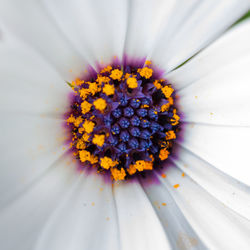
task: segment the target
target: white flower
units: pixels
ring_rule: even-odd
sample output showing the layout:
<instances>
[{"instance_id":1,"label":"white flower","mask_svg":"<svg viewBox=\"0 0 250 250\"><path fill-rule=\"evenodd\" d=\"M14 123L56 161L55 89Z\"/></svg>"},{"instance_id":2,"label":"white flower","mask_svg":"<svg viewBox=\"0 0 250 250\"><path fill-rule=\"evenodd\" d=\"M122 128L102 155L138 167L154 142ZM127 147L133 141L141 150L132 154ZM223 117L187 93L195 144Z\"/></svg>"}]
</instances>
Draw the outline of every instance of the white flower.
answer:
<instances>
[{"instance_id":1,"label":"white flower","mask_svg":"<svg viewBox=\"0 0 250 250\"><path fill-rule=\"evenodd\" d=\"M1 105L0 216L0 250L80 250L105 249L109 250L218 249L250 249L250 197L249 193L250 173L249 169L250 113L250 22L246 21L234 27L221 36L229 27L250 8L249 0L209 0L205 1L185 0L135 0L131 1L119 0L56 0L32 1L2 0L0 4L0 72L1 78L0 101ZM147 57L165 70L165 77L173 84L179 96L181 110L185 115L182 122L186 123L183 140L178 142L178 159L171 157L171 166L165 171L166 179L155 172L159 184L149 185L147 181L116 184L112 186L96 175L76 172L71 157L63 147L64 136L61 117L67 108L67 95L69 90L64 81L76 78L88 64L95 66L97 62L109 63L114 55L120 58L125 53L136 58ZM194 55L183 67L175 68Z\"/></svg>"}]
</instances>

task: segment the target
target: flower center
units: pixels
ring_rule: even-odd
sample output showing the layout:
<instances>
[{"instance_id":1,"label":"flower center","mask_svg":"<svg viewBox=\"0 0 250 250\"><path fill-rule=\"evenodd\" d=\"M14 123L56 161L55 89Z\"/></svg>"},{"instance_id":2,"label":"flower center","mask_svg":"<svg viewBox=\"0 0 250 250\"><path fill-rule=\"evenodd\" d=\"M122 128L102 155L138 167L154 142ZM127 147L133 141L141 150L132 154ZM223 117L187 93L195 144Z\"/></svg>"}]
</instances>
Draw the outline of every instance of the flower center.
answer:
<instances>
[{"instance_id":1,"label":"flower center","mask_svg":"<svg viewBox=\"0 0 250 250\"><path fill-rule=\"evenodd\" d=\"M84 168L90 166L97 167L97 173L109 172L114 180L121 180L126 179L137 173L154 169L167 159L170 153L179 128L179 118L176 107L174 105L174 90L170 84L164 79L159 79L154 71L150 61L146 61L143 67L127 65L111 66L111 65L104 68L93 78L88 81L77 79L70 84L75 94L71 106L71 110L67 119L67 124L70 128L71 140L71 147L75 156L81 163Z\"/></svg>"}]
</instances>

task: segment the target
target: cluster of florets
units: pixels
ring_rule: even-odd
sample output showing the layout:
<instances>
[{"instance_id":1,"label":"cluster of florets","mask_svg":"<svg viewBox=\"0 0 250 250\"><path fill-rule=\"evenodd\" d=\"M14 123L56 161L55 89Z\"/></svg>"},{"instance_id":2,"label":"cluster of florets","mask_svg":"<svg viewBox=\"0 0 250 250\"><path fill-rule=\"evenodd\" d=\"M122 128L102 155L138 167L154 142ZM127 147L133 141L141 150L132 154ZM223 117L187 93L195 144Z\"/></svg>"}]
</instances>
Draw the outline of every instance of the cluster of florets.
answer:
<instances>
[{"instance_id":1,"label":"cluster of florets","mask_svg":"<svg viewBox=\"0 0 250 250\"><path fill-rule=\"evenodd\" d=\"M174 139L178 130L179 118L177 111L174 105L174 90L170 84L164 79L157 79L155 75L150 61L146 61L143 67L132 67L131 65L115 66L108 66L104 68L89 81L78 79L69 84L75 93L71 106L71 111L67 119L67 123L70 128L72 139L70 144L75 156L79 159L83 166L92 166L96 167L99 173L110 171L113 180L122 180L145 170L151 170L167 159L171 151Z\"/></svg>"}]
</instances>

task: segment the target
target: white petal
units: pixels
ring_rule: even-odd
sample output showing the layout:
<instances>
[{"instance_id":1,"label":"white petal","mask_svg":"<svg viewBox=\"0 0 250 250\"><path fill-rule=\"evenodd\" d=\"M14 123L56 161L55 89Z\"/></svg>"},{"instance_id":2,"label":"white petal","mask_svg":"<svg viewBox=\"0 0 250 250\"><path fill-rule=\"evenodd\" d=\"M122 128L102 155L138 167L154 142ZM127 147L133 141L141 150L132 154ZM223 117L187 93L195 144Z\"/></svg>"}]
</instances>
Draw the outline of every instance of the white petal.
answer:
<instances>
[{"instance_id":1,"label":"white petal","mask_svg":"<svg viewBox=\"0 0 250 250\"><path fill-rule=\"evenodd\" d=\"M65 135L62 125L63 120L61 115L66 111L68 89L65 83L51 67L46 63L33 51L28 49L22 43L17 43L4 33L4 38L3 43L0 43L0 54L1 58L0 67L1 81L0 90L1 140L0 144L1 156L1 172L0 176L1 206L18 195L18 193L29 185L49 168L63 153L63 143L65 139Z\"/></svg>"},{"instance_id":2,"label":"white petal","mask_svg":"<svg viewBox=\"0 0 250 250\"><path fill-rule=\"evenodd\" d=\"M126 36L125 53L136 58L142 58L146 57L154 44L155 38L162 27L162 25L168 18L171 12L175 2L175 0L161 0L155 1L151 0L147 1L135 0L130 2L129 8L128 25Z\"/></svg>"},{"instance_id":3,"label":"white petal","mask_svg":"<svg viewBox=\"0 0 250 250\"><path fill-rule=\"evenodd\" d=\"M104 249L119 249L119 233L111 185L105 184L99 176L84 174L78 181L77 178L75 188L69 191L51 214L41 231L41 234L34 250L42 250L46 249L51 250L72 250L91 249L95 250Z\"/></svg>"},{"instance_id":4,"label":"white petal","mask_svg":"<svg viewBox=\"0 0 250 250\"><path fill-rule=\"evenodd\" d=\"M171 81L178 90L188 86L189 85L204 77L213 71L217 71L226 66L230 65L236 61L240 60L241 58L250 53L250 34L249 36L250 28L250 21L247 20L237 25L230 29L223 35L217 40L211 44L197 55L189 61L184 65L166 75L167 79Z\"/></svg>"},{"instance_id":5,"label":"white petal","mask_svg":"<svg viewBox=\"0 0 250 250\"><path fill-rule=\"evenodd\" d=\"M250 170L248 166L249 158L249 151L250 129L242 127L236 127L216 126L210 125L193 124L185 126L185 136L181 144L189 150L209 163L224 172L235 178L240 181L244 182L245 184L250 185Z\"/></svg>"},{"instance_id":6,"label":"white petal","mask_svg":"<svg viewBox=\"0 0 250 250\"><path fill-rule=\"evenodd\" d=\"M183 1L179 1L177 4L176 10L183 9L180 13L181 17L179 16L178 11L173 12L172 16L168 20L167 24L159 35L158 40L154 46L154 51L150 54L153 61L164 67L167 72L179 65L209 44L247 11L250 6L249 0L244 0L240 2L236 0L225 0L221 1L211 0L199 1L195 2ZM174 29L170 27L174 24Z\"/></svg>"},{"instance_id":7,"label":"white petal","mask_svg":"<svg viewBox=\"0 0 250 250\"><path fill-rule=\"evenodd\" d=\"M97 0L99 1L79 0L66 1L56 0L54 1L44 0L45 5L49 12L65 35L77 49L79 53L87 57L88 61L93 65L98 62L109 63L114 55L121 58L123 54L125 37L127 26L128 2L124 1L109 0L107 1Z\"/></svg>"},{"instance_id":8,"label":"white petal","mask_svg":"<svg viewBox=\"0 0 250 250\"><path fill-rule=\"evenodd\" d=\"M171 158L178 167L184 174L189 176L198 184L202 187L213 196L224 204L231 209L242 216L250 220L250 189L246 186L238 181L225 174L214 167L210 164L199 157L191 151L184 148L185 147L178 146L178 150L177 150L179 157Z\"/></svg>"},{"instance_id":9,"label":"white petal","mask_svg":"<svg viewBox=\"0 0 250 250\"><path fill-rule=\"evenodd\" d=\"M150 180L146 180L142 179L141 183L147 195L155 210L155 212L158 216L173 249L204 249L205 246L191 226L178 206L173 197L165 186L161 184L157 183L150 183Z\"/></svg>"},{"instance_id":10,"label":"white petal","mask_svg":"<svg viewBox=\"0 0 250 250\"><path fill-rule=\"evenodd\" d=\"M78 76L82 73L84 68L86 65L86 61L79 54L58 27L52 17L48 13L40 1L27 0L25 4L15 0L1 0L0 19L7 28L17 37L31 47L35 49L62 75L65 80L71 80Z\"/></svg>"},{"instance_id":11,"label":"white petal","mask_svg":"<svg viewBox=\"0 0 250 250\"><path fill-rule=\"evenodd\" d=\"M17 249L24 250L33 250L36 243L40 235L41 230L49 216L66 194L73 188L77 178L75 169L65 164L65 160L64 158L57 161L47 172L21 193L20 193L16 199L9 203L3 208L1 208L0 217L0 248L11 250Z\"/></svg>"},{"instance_id":12,"label":"white petal","mask_svg":"<svg viewBox=\"0 0 250 250\"><path fill-rule=\"evenodd\" d=\"M234 30L206 50L199 56L182 67L169 75L169 79L178 86L185 85L178 92L181 111L184 113L184 121L224 125L250 126L250 114L249 109L250 105L249 92L250 70L249 72L250 56L250 22L247 23Z\"/></svg>"},{"instance_id":13,"label":"white petal","mask_svg":"<svg viewBox=\"0 0 250 250\"><path fill-rule=\"evenodd\" d=\"M167 176L166 178L158 177L161 182L166 188L174 199L187 220L206 247L205 249L227 249L231 250L238 249L247 249L250 243L249 236L250 224L249 220L243 218L231 210L222 203L208 193L196 183L188 176L182 177L182 172L176 166L169 166L166 172ZM178 188L172 187L176 184L180 184Z\"/></svg>"},{"instance_id":14,"label":"white petal","mask_svg":"<svg viewBox=\"0 0 250 250\"><path fill-rule=\"evenodd\" d=\"M148 250L155 249L160 250L167 249L171 249L169 242L165 235L164 230L159 219L155 213L150 202L139 184L135 182L125 183L116 184L114 188L114 192L118 215L119 227L120 235L121 249L126 250L134 249L137 250Z\"/></svg>"}]
</instances>

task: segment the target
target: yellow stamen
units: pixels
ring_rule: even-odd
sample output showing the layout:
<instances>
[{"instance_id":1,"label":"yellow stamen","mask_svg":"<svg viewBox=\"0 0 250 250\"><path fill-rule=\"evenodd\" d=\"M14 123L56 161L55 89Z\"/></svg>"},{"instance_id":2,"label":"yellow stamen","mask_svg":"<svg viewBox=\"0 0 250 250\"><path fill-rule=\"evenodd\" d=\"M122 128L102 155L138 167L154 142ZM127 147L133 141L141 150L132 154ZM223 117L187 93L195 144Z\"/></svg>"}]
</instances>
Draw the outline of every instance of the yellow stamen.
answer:
<instances>
[{"instance_id":1,"label":"yellow stamen","mask_svg":"<svg viewBox=\"0 0 250 250\"><path fill-rule=\"evenodd\" d=\"M168 158L169 152L166 148L162 149L161 149L159 154L159 158L162 160L164 160Z\"/></svg>"},{"instance_id":2,"label":"yellow stamen","mask_svg":"<svg viewBox=\"0 0 250 250\"><path fill-rule=\"evenodd\" d=\"M106 84L105 84L103 88L103 94L104 92L107 96L112 95L115 93L115 89L114 85Z\"/></svg>"},{"instance_id":3,"label":"yellow stamen","mask_svg":"<svg viewBox=\"0 0 250 250\"><path fill-rule=\"evenodd\" d=\"M82 137L82 140L86 142L89 142L89 139L90 135L86 133L84 133Z\"/></svg>"},{"instance_id":4,"label":"yellow stamen","mask_svg":"<svg viewBox=\"0 0 250 250\"><path fill-rule=\"evenodd\" d=\"M93 144L98 145L96 146L102 147L105 141L105 135L94 135L94 138L92 140Z\"/></svg>"},{"instance_id":5,"label":"yellow stamen","mask_svg":"<svg viewBox=\"0 0 250 250\"><path fill-rule=\"evenodd\" d=\"M68 125L70 123L74 123L75 121L75 117L71 114L69 118L67 120Z\"/></svg>"},{"instance_id":6,"label":"yellow stamen","mask_svg":"<svg viewBox=\"0 0 250 250\"><path fill-rule=\"evenodd\" d=\"M79 149L85 149L86 147L85 142L84 144L83 140L80 139L80 141L79 139L76 145L76 148Z\"/></svg>"},{"instance_id":7,"label":"yellow stamen","mask_svg":"<svg viewBox=\"0 0 250 250\"><path fill-rule=\"evenodd\" d=\"M180 117L176 114L175 113L171 119L171 124L174 126L178 124L180 119Z\"/></svg>"},{"instance_id":8,"label":"yellow stamen","mask_svg":"<svg viewBox=\"0 0 250 250\"><path fill-rule=\"evenodd\" d=\"M166 86L161 89L166 98L169 98L172 94L174 90L174 89L169 86Z\"/></svg>"},{"instance_id":9,"label":"yellow stamen","mask_svg":"<svg viewBox=\"0 0 250 250\"><path fill-rule=\"evenodd\" d=\"M112 70L112 66L108 65L108 66L102 69L100 73L104 73L109 72Z\"/></svg>"},{"instance_id":10,"label":"yellow stamen","mask_svg":"<svg viewBox=\"0 0 250 250\"><path fill-rule=\"evenodd\" d=\"M89 88L88 88L91 94L94 95L98 92L98 87L96 82L89 82Z\"/></svg>"},{"instance_id":11,"label":"yellow stamen","mask_svg":"<svg viewBox=\"0 0 250 250\"><path fill-rule=\"evenodd\" d=\"M131 77L127 79L127 83L128 87L133 89L138 87L137 79L132 77Z\"/></svg>"},{"instance_id":12,"label":"yellow stamen","mask_svg":"<svg viewBox=\"0 0 250 250\"><path fill-rule=\"evenodd\" d=\"M114 161L110 158L105 156L104 158L100 158L100 165L105 169L110 169L108 168L113 167L119 163L116 161Z\"/></svg>"},{"instance_id":13,"label":"yellow stamen","mask_svg":"<svg viewBox=\"0 0 250 250\"><path fill-rule=\"evenodd\" d=\"M115 69L111 71L111 73L110 77L114 80L121 80L121 78L123 74L123 72L122 71L118 69Z\"/></svg>"},{"instance_id":14,"label":"yellow stamen","mask_svg":"<svg viewBox=\"0 0 250 250\"><path fill-rule=\"evenodd\" d=\"M80 80L78 77L75 81L75 83L77 86L81 86L84 82L84 80Z\"/></svg>"},{"instance_id":15,"label":"yellow stamen","mask_svg":"<svg viewBox=\"0 0 250 250\"><path fill-rule=\"evenodd\" d=\"M175 133L172 129L171 131L166 132L166 138L165 136L166 140L168 140L175 139L176 137Z\"/></svg>"},{"instance_id":16,"label":"yellow stamen","mask_svg":"<svg viewBox=\"0 0 250 250\"><path fill-rule=\"evenodd\" d=\"M80 117L78 117L76 118L74 123L75 127L79 127L79 126L83 121L84 120Z\"/></svg>"},{"instance_id":17,"label":"yellow stamen","mask_svg":"<svg viewBox=\"0 0 250 250\"><path fill-rule=\"evenodd\" d=\"M93 131L95 124L95 123L91 121L85 120L84 124L83 125L84 130L89 134L90 133Z\"/></svg>"},{"instance_id":18,"label":"yellow stamen","mask_svg":"<svg viewBox=\"0 0 250 250\"><path fill-rule=\"evenodd\" d=\"M153 70L151 68L145 67L141 69L138 69L139 74L143 77L147 79L148 79L152 76Z\"/></svg>"},{"instance_id":19,"label":"yellow stamen","mask_svg":"<svg viewBox=\"0 0 250 250\"><path fill-rule=\"evenodd\" d=\"M116 180L124 180L126 175L124 168L120 168L122 169L120 170L116 168L111 168L111 174L114 179L114 180L118 181Z\"/></svg>"},{"instance_id":20,"label":"yellow stamen","mask_svg":"<svg viewBox=\"0 0 250 250\"><path fill-rule=\"evenodd\" d=\"M155 80L153 84L154 84L154 85L157 89L161 89L162 87L162 86L159 82L159 80Z\"/></svg>"},{"instance_id":21,"label":"yellow stamen","mask_svg":"<svg viewBox=\"0 0 250 250\"><path fill-rule=\"evenodd\" d=\"M131 164L127 170L127 171L130 175L134 175L132 174L136 173L136 169L135 165Z\"/></svg>"},{"instance_id":22,"label":"yellow stamen","mask_svg":"<svg viewBox=\"0 0 250 250\"><path fill-rule=\"evenodd\" d=\"M81 103L81 105L82 113L85 114L89 112L91 110L92 104L88 103L90 102L85 101Z\"/></svg>"},{"instance_id":23,"label":"yellow stamen","mask_svg":"<svg viewBox=\"0 0 250 250\"><path fill-rule=\"evenodd\" d=\"M90 93L91 92L87 89L83 88L79 90L80 97L81 97L85 100L88 96Z\"/></svg>"},{"instance_id":24,"label":"yellow stamen","mask_svg":"<svg viewBox=\"0 0 250 250\"><path fill-rule=\"evenodd\" d=\"M90 152L85 150L82 150L80 151L79 152L80 161L82 162L85 162L89 160L90 158Z\"/></svg>"},{"instance_id":25,"label":"yellow stamen","mask_svg":"<svg viewBox=\"0 0 250 250\"><path fill-rule=\"evenodd\" d=\"M96 109L101 111L105 110L105 109L107 105L106 101L102 98L99 98L93 102L94 105Z\"/></svg>"},{"instance_id":26,"label":"yellow stamen","mask_svg":"<svg viewBox=\"0 0 250 250\"><path fill-rule=\"evenodd\" d=\"M97 84L108 83L110 82L110 78L105 76L99 76L101 75L98 76L96 81L99 83Z\"/></svg>"}]
</instances>

